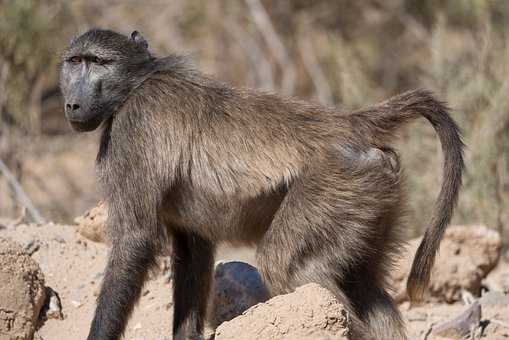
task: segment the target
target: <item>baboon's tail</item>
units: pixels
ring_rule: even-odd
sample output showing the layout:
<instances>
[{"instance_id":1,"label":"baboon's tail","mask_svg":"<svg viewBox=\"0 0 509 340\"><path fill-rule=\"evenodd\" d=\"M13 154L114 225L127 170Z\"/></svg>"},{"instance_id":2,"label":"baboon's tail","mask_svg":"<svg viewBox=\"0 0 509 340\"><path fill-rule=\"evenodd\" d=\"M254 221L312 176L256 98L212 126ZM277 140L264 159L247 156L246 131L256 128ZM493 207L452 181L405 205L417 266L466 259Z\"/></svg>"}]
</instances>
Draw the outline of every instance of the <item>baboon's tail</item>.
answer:
<instances>
[{"instance_id":1,"label":"baboon's tail","mask_svg":"<svg viewBox=\"0 0 509 340\"><path fill-rule=\"evenodd\" d=\"M445 229L450 221L457 199L462 180L463 160L463 146L458 127L449 115L448 110L444 104L434 98L431 92L423 90L413 90L392 98L380 104L367 109L354 112L349 116L350 121L356 131L365 137L373 136L371 142L382 146L389 141L399 127L404 123L420 116L425 117L433 126L441 142L444 157L443 184L434 208L430 224L416 253L407 283L407 292L411 301L417 301L421 299L430 279L430 273Z\"/></svg>"}]
</instances>

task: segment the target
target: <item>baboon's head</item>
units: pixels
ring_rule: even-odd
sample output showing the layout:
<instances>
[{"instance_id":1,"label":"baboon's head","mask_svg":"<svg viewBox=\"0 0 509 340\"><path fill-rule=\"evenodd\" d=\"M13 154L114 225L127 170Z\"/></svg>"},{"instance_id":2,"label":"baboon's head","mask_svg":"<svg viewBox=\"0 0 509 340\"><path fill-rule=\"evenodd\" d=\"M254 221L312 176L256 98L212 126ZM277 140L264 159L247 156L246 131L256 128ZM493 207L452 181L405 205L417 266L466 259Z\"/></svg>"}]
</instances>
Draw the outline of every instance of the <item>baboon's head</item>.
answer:
<instances>
[{"instance_id":1,"label":"baboon's head","mask_svg":"<svg viewBox=\"0 0 509 340\"><path fill-rule=\"evenodd\" d=\"M91 131L95 129L105 120L112 116L126 99L132 89L139 85L150 70L152 58L148 50L148 45L144 38L136 31L129 37L107 30L93 29L75 38L62 54L60 80L60 85L64 99L65 115L75 131Z\"/></svg>"}]
</instances>

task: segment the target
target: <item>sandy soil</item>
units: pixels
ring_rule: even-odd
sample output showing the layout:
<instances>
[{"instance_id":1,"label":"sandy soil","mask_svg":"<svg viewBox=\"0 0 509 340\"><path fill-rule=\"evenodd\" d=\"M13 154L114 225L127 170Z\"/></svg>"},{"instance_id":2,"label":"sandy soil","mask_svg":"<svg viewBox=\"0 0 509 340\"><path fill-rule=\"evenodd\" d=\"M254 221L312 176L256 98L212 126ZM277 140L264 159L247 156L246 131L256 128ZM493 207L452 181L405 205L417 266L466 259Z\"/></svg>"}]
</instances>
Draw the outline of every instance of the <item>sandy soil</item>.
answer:
<instances>
[{"instance_id":1,"label":"sandy soil","mask_svg":"<svg viewBox=\"0 0 509 340\"><path fill-rule=\"evenodd\" d=\"M60 296L62 303L64 316L63 320L49 319L37 330L36 339L52 340L57 339L85 339L93 313L98 288L102 277L108 251L107 246L87 240L78 234L74 226L64 226L49 223L45 225L21 225L14 227L0 228L0 237L12 238L33 253L32 257L38 262L45 276L46 285L54 289ZM125 336L125 340L157 340L170 339L172 312L171 287L167 277L155 273L144 289L142 297L128 325ZM410 309L407 302L400 306L408 326L410 339L423 339L430 327L455 317L465 310L466 306L461 303L453 304L430 304ZM491 323L486 328L487 339L509 339L509 323L509 306L503 305L491 310L497 323ZM219 253L217 259L235 259L254 263L253 251L249 249L237 250L223 248ZM504 267L495 271L498 276L509 271L509 264L504 263Z\"/></svg>"},{"instance_id":2,"label":"sandy soil","mask_svg":"<svg viewBox=\"0 0 509 340\"><path fill-rule=\"evenodd\" d=\"M103 244L91 242L80 236L76 231L75 227L52 224L40 225L20 225L14 228L8 228L0 229L0 236L10 238L18 242L24 247L32 250L37 249L32 256L39 264L45 276L46 285L54 289L60 296L62 303L64 316L63 320L48 319L37 332L37 336L45 340L62 339L85 339L93 314L96 297L106 261L108 248ZM171 286L166 277L154 273L144 289L142 297L128 325L125 336L126 340L152 339L157 340L170 339L172 314L172 307ZM219 251L217 259L238 259L250 263L254 262L253 252L247 249L235 250L224 247Z\"/></svg>"}]
</instances>

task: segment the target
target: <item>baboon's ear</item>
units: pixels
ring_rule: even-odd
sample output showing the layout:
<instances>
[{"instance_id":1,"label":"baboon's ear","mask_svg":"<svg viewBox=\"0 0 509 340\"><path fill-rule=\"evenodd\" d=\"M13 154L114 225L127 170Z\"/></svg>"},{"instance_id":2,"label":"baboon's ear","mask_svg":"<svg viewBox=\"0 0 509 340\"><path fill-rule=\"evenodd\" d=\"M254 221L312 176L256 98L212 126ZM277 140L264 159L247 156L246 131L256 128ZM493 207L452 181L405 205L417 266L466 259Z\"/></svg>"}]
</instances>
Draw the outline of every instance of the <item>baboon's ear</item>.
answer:
<instances>
[{"instance_id":1,"label":"baboon's ear","mask_svg":"<svg viewBox=\"0 0 509 340\"><path fill-rule=\"evenodd\" d=\"M137 31L133 31L131 34L131 38L135 43L139 45L145 49L148 49L148 43L142 35Z\"/></svg>"}]
</instances>

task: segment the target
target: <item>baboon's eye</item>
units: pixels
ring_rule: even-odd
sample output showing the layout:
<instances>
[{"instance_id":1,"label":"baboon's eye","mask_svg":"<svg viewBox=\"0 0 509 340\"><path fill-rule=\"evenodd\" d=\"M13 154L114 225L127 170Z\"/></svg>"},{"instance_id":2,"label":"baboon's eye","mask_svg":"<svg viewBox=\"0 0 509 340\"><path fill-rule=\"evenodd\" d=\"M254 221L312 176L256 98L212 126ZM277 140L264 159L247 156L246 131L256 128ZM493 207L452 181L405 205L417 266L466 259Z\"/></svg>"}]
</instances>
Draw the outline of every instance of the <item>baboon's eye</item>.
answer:
<instances>
[{"instance_id":1,"label":"baboon's eye","mask_svg":"<svg viewBox=\"0 0 509 340\"><path fill-rule=\"evenodd\" d=\"M82 60L80 56L74 56L70 58L70 62L74 63L72 64L77 64L81 63Z\"/></svg>"}]
</instances>

